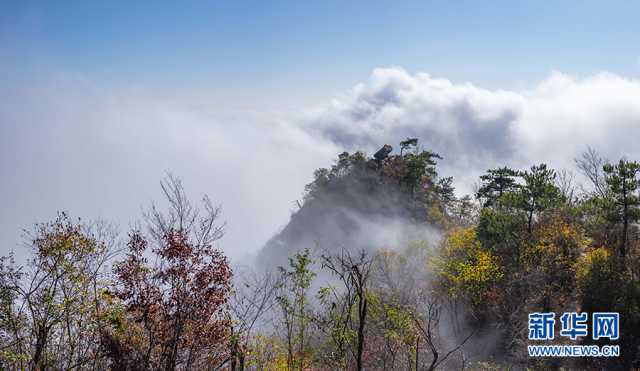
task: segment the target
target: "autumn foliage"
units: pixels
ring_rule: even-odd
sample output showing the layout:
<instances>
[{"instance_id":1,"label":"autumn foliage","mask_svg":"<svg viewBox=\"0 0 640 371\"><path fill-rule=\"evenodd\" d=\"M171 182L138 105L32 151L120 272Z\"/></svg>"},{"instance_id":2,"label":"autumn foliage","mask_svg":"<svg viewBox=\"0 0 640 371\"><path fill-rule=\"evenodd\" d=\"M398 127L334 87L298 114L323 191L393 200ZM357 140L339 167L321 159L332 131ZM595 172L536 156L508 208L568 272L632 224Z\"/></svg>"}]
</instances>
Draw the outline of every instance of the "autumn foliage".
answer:
<instances>
[{"instance_id":1,"label":"autumn foliage","mask_svg":"<svg viewBox=\"0 0 640 371\"><path fill-rule=\"evenodd\" d=\"M225 312L231 285L231 271L225 257L217 250L208 245L193 245L181 231L171 231L163 237L163 244L153 249L153 253L158 257L157 263L150 267L144 254L149 243L138 231L130 233L127 258L116 265L115 270L117 286L113 294L123 306L122 316L116 318L116 326L110 331L105 333L104 340L116 369L164 369L168 370L197 368L224 363L227 356L226 340L228 333L229 320Z\"/></svg>"}]
</instances>

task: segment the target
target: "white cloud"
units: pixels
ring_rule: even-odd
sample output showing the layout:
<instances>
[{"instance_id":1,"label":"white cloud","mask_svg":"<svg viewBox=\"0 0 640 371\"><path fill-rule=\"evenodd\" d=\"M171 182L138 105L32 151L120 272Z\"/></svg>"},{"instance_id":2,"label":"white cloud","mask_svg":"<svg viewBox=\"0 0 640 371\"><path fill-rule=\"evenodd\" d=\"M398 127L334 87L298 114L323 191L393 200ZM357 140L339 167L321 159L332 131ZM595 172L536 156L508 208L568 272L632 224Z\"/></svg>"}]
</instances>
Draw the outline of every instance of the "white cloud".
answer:
<instances>
[{"instance_id":1,"label":"white cloud","mask_svg":"<svg viewBox=\"0 0 640 371\"><path fill-rule=\"evenodd\" d=\"M257 249L287 222L295 200L300 198L305 184L310 181L315 168L326 165L338 150L330 143L317 141L295 126L267 113L245 111L238 113L216 103L195 105L192 101L136 90L120 90L101 87L81 79L67 78L25 89L4 88L7 98L0 103L0 189L0 253L5 254L14 249L24 257L25 251L17 247L21 230L33 223L53 219L57 210L67 210L86 219L101 218L117 221L125 234L130 224L141 218L141 209L150 205L151 201L162 201L159 182L167 169L180 177L189 195L196 201L205 193L223 206L222 218L228 222L227 234L220 244L231 257L240 258Z\"/></svg>"},{"instance_id":2,"label":"white cloud","mask_svg":"<svg viewBox=\"0 0 640 371\"><path fill-rule=\"evenodd\" d=\"M640 147L636 144L640 132L640 81L626 79L608 72L580 79L556 72L532 89L519 91L489 90L466 83L455 83L423 73L411 74L400 68L383 68L374 70L369 81L355 87L323 109L306 118L305 129L347 148L363 147L372 152L384 143L395 144L407 137L419 137L426 148L432 149L446 157L442 164L445 172L456 176L459 185L473 183L478 174L490 167L506 164L517 167L525 167L544 161L559 167L571 167L574 158L590 144L612 158L624 156L640 158Z\"/></svg>"},{"instance_id":3,"label":"white cloud","mask_svg":"<svg viewBox=\"0 0 640 371\"><path fill-rule=\"evenodd\" d=\"M522 168L543 160L557 167L572 167L573 159L589 144L614 159L623 155L640 159L640 82L605 73L579 79L556 72L531 89L519 91L490 90L467 83L455 83L423 73L410 74L399 68L375 69L370 80L335 98L332 102L305 115L275 115L268 110L237 111L206 97L195 103L191 98L134 90L107 88L81 78L34 79L29 86L0 86L0 174L0 253L16 248L21 228L53 218L57 210L65 209L85 218L103 217L119 222L123 229L140 216L140 208L160 198L158 183L167 168L182 178L188 193L195 198L207 192L215 202L223 203L223 215L230 225L222 244L230 255L241 258L247 251L255 251L284 224L315 168L330 165L337 152L363 148L371 153L385 143L395 144L407 137L420 137L424 146L443 154L443 173L457 177L459 185L470 185L487 168L505 164Z\"/></svg>"}]
</instances>

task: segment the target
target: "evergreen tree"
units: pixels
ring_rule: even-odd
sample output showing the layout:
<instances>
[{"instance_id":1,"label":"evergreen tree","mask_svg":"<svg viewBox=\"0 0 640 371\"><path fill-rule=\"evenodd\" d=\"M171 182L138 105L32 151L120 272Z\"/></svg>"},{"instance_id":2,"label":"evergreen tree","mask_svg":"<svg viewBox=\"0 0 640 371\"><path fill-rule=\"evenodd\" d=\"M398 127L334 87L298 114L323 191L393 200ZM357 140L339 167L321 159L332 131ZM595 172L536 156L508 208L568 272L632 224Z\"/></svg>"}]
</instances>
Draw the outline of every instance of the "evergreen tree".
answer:
<instances>
[{"instance_id":1,"label":"evergreen tree","mask_svg":"<svg viewBox=\"0 0 640 371\"><path fill-rule=\"evenodd\" d=\"M636 222L640 219L640 199L637 194L639 183L637 175L640 170L640 165L638 162L621 159L618 164L607 164L602 167L605 173L605 180L608 187L609 193L612 203L612 217L618 222L622 222L622 230L620 239L619 252L620 257L623 261L627 253L627 248L629 237L629 225Z\"/></svg>"},{"instance_id":2,"label":"evergreen tree","mask_svg":"<svg viewBox=\"0 0 640 371\"><path fill-rule=\"evenodd\" d=\"M540 212L556 204L560 201L560 191L555 184L556 173L553 169L549 169L546 164L541 164L536 166L532 166L530 170L521 174L525 184L521 187L520 196L521 207L527 212L527 230L531 234L535 214Z\"/></svg>"},{"instance_id":3,"label":"evergreen tree","mask_svg":"<svg viewBox=\"0 0 640 371\"><path fill-rule=\"evenodd\" d=\"M518 171L505 167L495 169L489 169L485 175L480 176L482 183L476 194L476 198L483 201L483 206L493 206L499 198L508 192L514 191L520 188L515 178L519 175Z\"/></svg>"}]
</instances>

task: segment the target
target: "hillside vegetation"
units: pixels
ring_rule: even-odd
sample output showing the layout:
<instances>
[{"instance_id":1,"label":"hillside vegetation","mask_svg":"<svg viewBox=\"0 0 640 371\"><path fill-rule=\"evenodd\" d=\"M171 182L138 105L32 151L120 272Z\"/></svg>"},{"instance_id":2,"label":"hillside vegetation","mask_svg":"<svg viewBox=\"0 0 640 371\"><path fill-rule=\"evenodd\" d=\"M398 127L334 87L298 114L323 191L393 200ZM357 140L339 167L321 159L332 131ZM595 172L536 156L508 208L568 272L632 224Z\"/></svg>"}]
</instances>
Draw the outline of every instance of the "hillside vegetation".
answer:
<instances>
[{"instance_id":1,"label":"hillside vegetation","mask_svg":"<svg viewBox=\"0 0 640 371\"><path fill-rule=\"evenodd\" d=\"M409 137L394 151L387 145L370 157L363 152L342 153L330 168L316 170L304 198L286 226L269 241L258 256L255 270L234 270L217 246L225 231L218 222L220 211L206 197L200 206L190 203L178 178L170 177L161 183L170 207L165 211L152 207L144 216L143 227L130 231L122 245L113 229L102 223L86 223L61 213L54 221L37 225L28 236L33 255L28 265L17 267L10 256L0 259L0 365L1 369L182 370L545 370L562 369L627 370L640 365L640 238L639 163L624 158L611 164L589 148L576 162L576 168L589 183L577 185L568 171L557 171L542 163L526 169L495 168L485 171L474 194L462 197L454 192L452 179L438 175L440 155L421 148L417 139ZM620 344L621 356L616 358L532 358L527 355L527 344L542 343L528 340L528 314L535 312L584 312L620 312L620 338L593 340L590 335L573 340L560 335L558 319L553 344Z\"/></svg>"}]
</instances>

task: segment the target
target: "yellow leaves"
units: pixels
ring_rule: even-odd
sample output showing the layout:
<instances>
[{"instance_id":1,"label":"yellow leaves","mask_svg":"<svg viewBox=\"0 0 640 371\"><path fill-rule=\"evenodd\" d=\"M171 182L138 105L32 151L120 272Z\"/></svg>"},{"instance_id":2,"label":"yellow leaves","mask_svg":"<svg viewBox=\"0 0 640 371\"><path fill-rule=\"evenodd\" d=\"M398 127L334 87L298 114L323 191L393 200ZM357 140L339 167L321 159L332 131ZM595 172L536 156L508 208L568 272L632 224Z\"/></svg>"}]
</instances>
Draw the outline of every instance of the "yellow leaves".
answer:
<instances>
[{"instance_id":1,"label":"yellow leaves","mask_svg":"<svg viewBox=\"0 0 640 371\"><path fill-rule=\"evenodd\" d=\"M590 252L585 255L585 261L588 265L592 265L601 264L605 262L608 262L612 254L609 250L603 247L600 247Z\"/></svg>"},{"instance_id":2,"label":"yellow leaves","mask_svg":"<svg viewBox=\"0 0 640 371\"><path fill-rule=\"evenodd\" d=\"M576 275L579 282L583 282L587 281L595 276L608 274L613 269L613 261L611 252L607 249L603 247L599 247L586 254L581 261L577 270Z\"/></svg>"},{"instance_id":3,"label":"yellow leaves","mask_svg":"<svg viewBox=\"0 0 640 371\"><path fill-rule=\"evenodd\" d=\"M530 268L535 269L541 268L553 273L564 272L568 274L567 280L573 275L578 258L591 242L579 228L557 217L553 217L541 223L536 234L536 241L526 247L524 257Z\"/></svg>"},{"instance_id":4,"label":"yellow leaves","mask_svg":"<svg viewBox=\"0 0 640 371\"><path fill-rule=\"evenodd\" d=\"M8 350L3 350L0 354L0 359L4 360L3 364L4 363L8 364L22 362L28 362L30 358L31 358L29 354L23 353L15 353Z\"/></svg>"},{"instance_id":5,"label":"yellow leaves","mask_svg":"<svg viewBox=\"0 0 640 371\"><path fill-rule=\"evenodd\" d=\"M289 370L287 359L287 352L284 344L277 337L271 336L266 336L263 334L258 333L253 336L249 345L246 362L246 365L252 368L268 371L285 371Z\"/></svg>"},{"instance_id":6,"label":"yellow leaves","mask_svg":"<svg viewBox=\"0 0 640 371\"><path fill-rule=\"evenodd\" d=\"M590 311L605 310L609 310L614 311L618 305L626 300L625 296L628 291L624 288L630 283L628 279L620 269L619 265L618 256L611 250L603 247L599 247L591 251L581 258L578 264L576 275L577 285L579 294L583 307Z\"/></svg>"},{"instance_id":7,"label":"yellow leaves","mask_svg":"<svg viewBox=\"0 0 640 371\"><path fill-rule=\"evenodd\" d=\"M446 247L447 251L451 252L456 251L467 250L470 248L480 248L480 243L477 239L475 229L471 228L463 228L450 233L447 239Z\"/></svg>"},{"instance_id":8,"label":"yellow leaves","mask_svg":"<svg viewBox=\"0 0 640 371\"><path fill-rule=\"evenodd\" d=\"M444 242L442 254L436 264L441 278L441 283L452 297L463 296L469 297L476 305L482 300L493 284L503 277L503 273L496 257L489 251L482 247L476 236L476 232L474 228L457 229L450 233Z\"/></svg>"},{"instance_id":9,"label":"yellow leaves","mask_svg":"<svg viewBox=\"0 0 640 371\"><path fill-rule=\"evenodd\" d=\"M112 292L109 289L105 288L101 288L103 289L99 290L98 297L105 305L109 306L113 304L114 302L115 297Z\"/></svg>"},{"instance_id":10,"label":"yellow leaves","mask_svg":"<svg viewBox=\"0 0 640 371\"><path fill-rule=\"evenodd\" d=\"M498 268L491 253L487 251L481 251L480 249L475 257L475 262L467 262L460 264L460 276L462 282L486 282L492 279L493 275L500 274L497 270Z\"/></svg>"}]
</instances>

